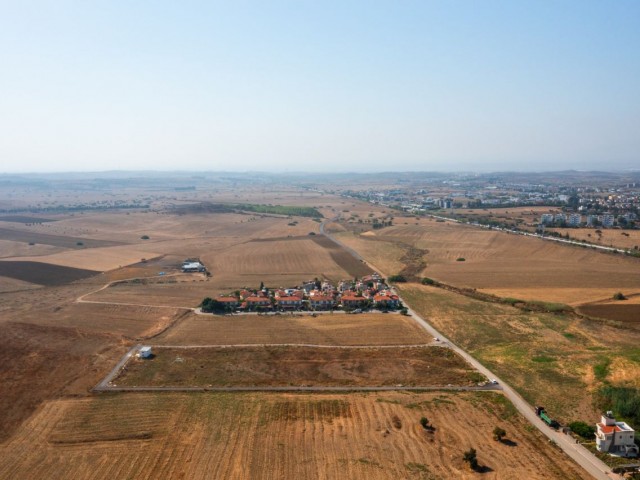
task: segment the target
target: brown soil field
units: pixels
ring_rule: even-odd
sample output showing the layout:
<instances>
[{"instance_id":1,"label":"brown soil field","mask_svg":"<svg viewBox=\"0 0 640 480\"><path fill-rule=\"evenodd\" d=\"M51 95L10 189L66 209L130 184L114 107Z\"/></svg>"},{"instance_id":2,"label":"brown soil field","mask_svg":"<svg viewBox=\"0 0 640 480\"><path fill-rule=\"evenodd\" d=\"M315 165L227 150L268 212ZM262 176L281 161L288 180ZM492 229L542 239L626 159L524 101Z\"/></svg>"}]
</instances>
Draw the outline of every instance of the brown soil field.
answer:
<instances>
[{"instance_id":1,"label":"brown soil field","mask_svg":"<svg viewBox=\"0 0 640 480\"><path fill-rule=\"evenodd\" d=\"M398 242L394 243L370 238L366 235L355 235L351 232L335 233L336 238L347 246L355 250L373 267L385 276L390 276L398 273L406 266L401 260L406 250Z\"/></svg>"},{"instance_id":2,"label":"brown soil field","mask_svg":"<svg viewBox=\"0 0 640 480\"><path fill-rule=\"evenodd\" d=\"M0 441L6 440L17 427L35 411L42 401L65 395L85 395L124 352L118 348L114 347L115 339L110 336L80 333L76 329L59 327L48 327L22 323L6 322L0 324L0 336L2 343L0 350L0 409ZM13 476L7 476L0 474L0 478L17 478Z\"/></svg>"},{"instance_id":3,"label":"brown soil field","mask_svg":"<svg viewBox=\"0 0 640 480\"><path fill-rule=\"evenodd\" d=\"M199 347L183 349L167 347L156 347L153 359L131 359L113 383L119 386L230 386L393 386L398 384L412 386L444 386L449 384L472 386L483 377L470 368L463 359L448 348L432 346L421 347L367 348L329 348L266 346L216 348Z\"/></svg>"},{"instance_id":4,"label":"brown soil field","mask_svg":"<svg viewBox=\"0 0 640 480\"><path fill-rule=\"evenodd\" d=\"M0 239L5 240L27 243L43 244L73 249L79 249L100 247L122 245L122 242L107 240L97 240L85 238L47 234L34 231L4 228L0 227Z\"/></svg>"},{"instance_id":5,"label":"brown soil field","mask_svg":"<svg viewBox=\"0 0 640 480\"><path fill-rule=\"evenodd\" d=\"M100 272L85 269L66 267L45 263L30 261L0 261L0 275L31 283L50 286L53 285L60 285L68 283L93 276Z\"/></svg>"},{"instance_id":6,"label":"brown soil field","mask_svg":"<svg viewBox=\"0 0 640 480\"><path fill-rule=\"evenodd\" d=\"M346 250L335 243L324 235L314 236L313 241L327 250L330 254L332 259L352 277L361 277L373 273L368 266L355 258Z\"/></svg>"},{"instance_id":7,"label":"brown soil field","mask_svg":"<svg viewBox=\"0 0 640 480\"><path fill-rule=\"evenodd\" d=\"M537 432L526 428L527 424L499 394L455 393L389 393L380 394L324 395L248 394L125 394L47 402L17 433L10 441L0 446L0 478L95 479L129 478L202 479L342 479L385 480L390 478L439 480L489 478L495 480L522 478L533 480L575 480L584 478L585 473ZM479 463L487 468L484 474L473 473L462 460L463 452L471 447L477 448ZM497 424L506 430L508 442L494 442L491 432ZM428 418L434 430L425 431L418 423L422 415Z\"/></svg>"},{"instance_id":8,"label":"brown soil field","mask_svg":"<svg viewBox=\"0 0 640 480\"><path fill-rule=\"evenodd\" d=\"M562 245L554 242L445 222L424 222L420 225L392 226L366 234L369 240L380 239L388 244L394 242L410 244L427 252L424 258L427 266L421 274L455 286L475 288L502 296L507 296L529 300L539 300L577 305L598 299L610 297L615 291L640 292L639 259L597 252L587 249ZM360 250L361 243L354 243L353 247L374 264L381 261L382 252ZM465 257L465 262L456 260Z\"/></svg>"},{"instance_id":9,"label":"brown soil field","mask_svg":"<svg viewBox=\"0 0 640 480\"><path fill-rule=\"evenodd\" d=\"M337 313L327 313L313 317L309 315L296 315L262 316L253 315L237 316L216 316L189 314L169 330L153 340L152 344L177 345L217 345L286 343L332 345L406 345L428 343L433 339L409 317L396 314L371 314L367 313L352 315Z\"/></svg>"},{"instance_id":10,"label":"brown soil field","mask_svg":"<svg viewBox=\"0 0 640 480\"><path fill-rule=\"evenodd\" d=\"M631 328L640 328L640 304L618 302L614 303L589 304L578 307L578 312L592 317L605 319L620 322Z\"/></svg>"}]
</instances>

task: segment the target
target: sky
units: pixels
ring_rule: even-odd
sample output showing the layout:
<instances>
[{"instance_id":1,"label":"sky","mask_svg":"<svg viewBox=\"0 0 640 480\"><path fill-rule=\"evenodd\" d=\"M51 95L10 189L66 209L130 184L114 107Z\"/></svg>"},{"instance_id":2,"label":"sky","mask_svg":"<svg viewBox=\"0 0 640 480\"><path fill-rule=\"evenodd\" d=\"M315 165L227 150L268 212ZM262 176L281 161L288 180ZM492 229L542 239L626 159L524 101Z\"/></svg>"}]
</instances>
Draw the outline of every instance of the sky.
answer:
<instances>
[{"instance_id":1,"label":"sky","mask_svg":"<svg viewBox=\"0 0 640 480\"><path fill-rule=\"evenodd\" d=\"M143 170L294 171L323 172L549 170L575 169L619 170L640 168L640 1L493 0L389 1L179 1L12 1L0 0L0 172Z\"/></svg>"}]
</instances>

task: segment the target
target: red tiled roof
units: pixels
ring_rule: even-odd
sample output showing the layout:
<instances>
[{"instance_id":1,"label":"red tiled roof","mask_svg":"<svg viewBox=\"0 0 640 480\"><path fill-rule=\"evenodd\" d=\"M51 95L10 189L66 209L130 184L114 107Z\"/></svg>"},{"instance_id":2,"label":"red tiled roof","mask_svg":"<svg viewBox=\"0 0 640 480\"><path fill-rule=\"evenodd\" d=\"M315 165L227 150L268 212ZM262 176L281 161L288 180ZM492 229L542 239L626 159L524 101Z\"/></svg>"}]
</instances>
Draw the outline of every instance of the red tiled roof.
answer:
<instances>
[{"instance_id":1,"label":"red tiled roof","mask_svg":"<svg viewBox=\"0 0 640 480\"><path fill-rule=\"evenodd\" d=\"M351 295L343 295L341 299L343 301L363 301L366 299L365 298L361 296Z\"/></svg>"},{"instance_id":2,"label":"red tiled roof","mask_svg":"<svg viewBox=\"0 0 640 480\"><path fill-rule=\"evenodd\" d=\"M222 297L218 297L216 300L220 302L228 302L226 303L238 302L238 300L236 297L230 296L220 296Z\"/></svg>"},{"instance_id":3,"label":"red tiled roof","mask_svg":"<svg viewBox=\"0 0 640 480\"><path fill-rule=\"evenodd\" d=\"M299 297L295 296L282 296L277 299L279 302L284 301L289 301L300 302L301 300Z\"/></svg>"},{"instance_id":4,"label":"red tiled roof","mask_svg":"<svg viewBox=\"0 0 640 480\"><path fill-rule=\"evenodd\" d=\"M623 431L619 426L615 425L608 426L601 423L597 423L601 431L605 434L610 434L616 432L621 432Z\"/></svg>"},{"instance_id":5,"label":"red tiled roof","mask_svg":"<svg viewBox=\"0 0 640 480\"><path fill-rule=\"evenodd\" d=\"M322 302L333 301L333 297L329 296L317 295L310 297L310 302Z\"/></svg>"},{"instance_id":6,"label":"red tiled roof","mask_svg":"<svg viewBox=\"0 0 640 480\"><path fill-rule=\"evenodd\" d=\"M261 297L253 296L252 297L248 297L244 300L247 302L258 303L270 303L268 298L264 297Z\"/></svg>"}]
</instances>

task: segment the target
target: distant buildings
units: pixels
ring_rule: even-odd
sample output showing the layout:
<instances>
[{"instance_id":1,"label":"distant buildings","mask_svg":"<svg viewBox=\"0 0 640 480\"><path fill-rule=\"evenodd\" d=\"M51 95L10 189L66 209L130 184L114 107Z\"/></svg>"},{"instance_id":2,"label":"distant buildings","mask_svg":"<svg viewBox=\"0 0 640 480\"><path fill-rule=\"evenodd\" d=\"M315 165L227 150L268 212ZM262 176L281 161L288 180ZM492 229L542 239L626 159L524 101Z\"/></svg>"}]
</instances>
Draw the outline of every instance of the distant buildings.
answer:
<instances>
[{"instance_id":1,"label":"distant buildings","mask_svg":"<svg viewBox=\"0 0 640 480\"><path fill-rule=\"evenodd\" d=\"M553 224L554 220L554 215L552 214L542 214L541 218L540 223L544 225L549 225Z\"/></svg>"},{"instance_id":2,"label":"distant buildings","mask_svg":"<svg viewBox=\"0 0 640 480\"><path fill-rule=\"evenodd\" d=\"M635 432L629 425L624 422L617 422L613 416L612 412L608 412L601 417L601 422L596 424L596 446L598 451L610 453L610 454L625 457L637 457L639 453L639 449L635 442Z\"/></svg>"},{"instance_id":3,"label":"distant buildings","mask_svg":"<svg viewBox=\"0 0 640 480\"><path fill-rule=\"evenodd\" d=\"M603 214L602 217L601 222L602 226L606 228L610 228L614 226L614 224L615 218L613 214Z\"/></svg>"},{"instance_id":4,"label":"distant buildings","mask_svg":"<svg viewBox=\"0 0 640 480\"><path fill-rule=\"evenodd\" d=\"M570 214L567 223L567 225L573 227L577 227L581 225L582 223L582 215L575 213L574 214Z\"/></svg>"}]
</instances>

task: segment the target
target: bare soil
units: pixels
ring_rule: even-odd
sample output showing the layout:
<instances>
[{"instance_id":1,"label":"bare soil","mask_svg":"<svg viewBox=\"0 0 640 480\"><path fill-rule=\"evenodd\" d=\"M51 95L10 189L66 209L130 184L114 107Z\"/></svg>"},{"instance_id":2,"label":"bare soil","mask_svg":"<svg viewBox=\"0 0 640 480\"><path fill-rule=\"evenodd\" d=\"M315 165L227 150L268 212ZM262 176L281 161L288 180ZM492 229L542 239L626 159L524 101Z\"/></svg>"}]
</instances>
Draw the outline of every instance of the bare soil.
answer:
<instances>
[{"instance_id":1,"label":"bare soil","mask_svg":"<svg viewBox=\"0 0 640 480\"><path fill-rule=\"evenodd\" d=\"M5 228L0 227L0 239L28 243L44 244L73 249L92 248L98 247L122 245L122 242L107 240L100 240L78 237L73 237L57 235L52 235L35 231L21 230Z\"/></svg>"},{"instance_id":2,"label":"bare soil","mask_svg":"<svg viewBox=\"0 0 640 480\"><path fill-rule=\"evenodd\" d=\"M69 283L96 275L100 272L92 270L60 266L46 263L26 261L0 261L0 275L35 284L51 286L60 285Z\"/></svg>"},{"instance_id":3,"label":"bare soil","mask_svg":"<svg viewBox=\"0 0 640 480\"><path fill-rule=\"evenodd\" d=\"M281 347L261 347L198 348L180 349L155 347L153 359L131 359L114 382L119 386L292 386L298 385L327 386L375 386L394 385L423 386L444 386L448 384L472 386L477 375L459 356L450 350L441 347L385 348L339 348Z\"/></svg>"}]
</instances>

